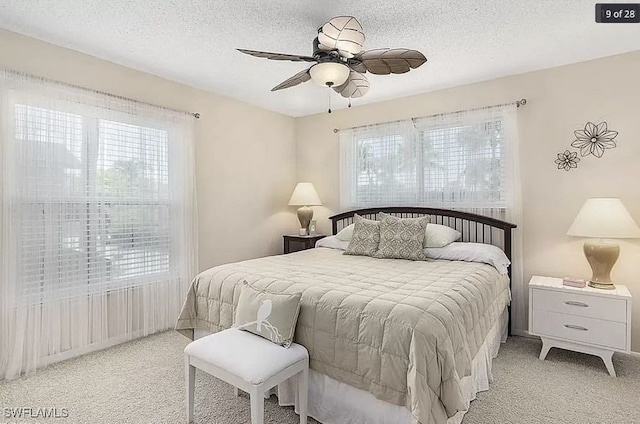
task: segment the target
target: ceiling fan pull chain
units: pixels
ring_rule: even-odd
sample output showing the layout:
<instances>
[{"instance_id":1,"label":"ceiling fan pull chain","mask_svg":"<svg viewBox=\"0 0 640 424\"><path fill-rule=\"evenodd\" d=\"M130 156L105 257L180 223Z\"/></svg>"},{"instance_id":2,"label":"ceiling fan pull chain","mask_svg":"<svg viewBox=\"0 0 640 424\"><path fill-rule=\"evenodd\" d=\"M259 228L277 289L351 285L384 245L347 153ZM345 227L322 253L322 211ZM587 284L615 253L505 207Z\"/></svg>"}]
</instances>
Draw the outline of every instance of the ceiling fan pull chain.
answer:
<instances>
[{"instance_id":1,"label":"ceiling fan pull chain","mask_svg":"<svg viewBox=\"0 0 640 424\"><path fill-rule=\"evenodd\" d=\"M348 106L350 109L352 105L351 100L352 99L350 95L349 100Z\"/></svg>"},{"instance_id":2,"label":"ceiling fan pull chain","mask_svg":"<svg viewBox=\"0 0 640 424\"><path fill-rule=\"evenodd\" d=\"M327 89L328 97L328 103L329 107L328 108L328 112L329 114L332 113L331 104L331 90L329 89Z\"/></svg>"}]
</instances>

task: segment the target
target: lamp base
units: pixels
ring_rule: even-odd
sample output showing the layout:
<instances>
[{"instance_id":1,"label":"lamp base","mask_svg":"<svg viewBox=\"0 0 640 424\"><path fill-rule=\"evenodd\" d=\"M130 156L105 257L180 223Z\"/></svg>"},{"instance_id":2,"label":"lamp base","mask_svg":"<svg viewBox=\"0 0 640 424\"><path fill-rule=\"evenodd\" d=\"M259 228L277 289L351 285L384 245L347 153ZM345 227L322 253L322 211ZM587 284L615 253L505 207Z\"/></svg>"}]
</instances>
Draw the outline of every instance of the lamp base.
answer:
<instances>
[{"instance_id":1,"label":"lamp base","mask_svg":"<svg viewBox=\"0 0 640 424\"><path fill-rule=\"evenodd\" d=\"M591 287L610 290L615 289L614 285L611 281L610 273L619 256L619 246L615 243L602 240L589 240L585 242L583 247L584 253L592 269L593 274L591 279L588 284Z\"/></svg>"},{"instance_id":2,"label":"lamp base","mask_svg":"<svg viewBox=\"0 0 640 424\"><path fill-rule=\"evenodd\" d=\"M597 289L610 290L614 290L616 286L612 283L600 283L589 281L587 286L592 287Z\"/></svg>"},{"instance_id":3,"label":"lamp base","mask_svg":"<svg viewBox=\"0 0 640 424\"><path fill-rule=\"evenodd\" d=\"M314 214L313 209L307 206L303 206L297 210L297 214L301 227L302 228L306 229L306 235L309 235L309 226Z\"/></svg>"}]
</instances>

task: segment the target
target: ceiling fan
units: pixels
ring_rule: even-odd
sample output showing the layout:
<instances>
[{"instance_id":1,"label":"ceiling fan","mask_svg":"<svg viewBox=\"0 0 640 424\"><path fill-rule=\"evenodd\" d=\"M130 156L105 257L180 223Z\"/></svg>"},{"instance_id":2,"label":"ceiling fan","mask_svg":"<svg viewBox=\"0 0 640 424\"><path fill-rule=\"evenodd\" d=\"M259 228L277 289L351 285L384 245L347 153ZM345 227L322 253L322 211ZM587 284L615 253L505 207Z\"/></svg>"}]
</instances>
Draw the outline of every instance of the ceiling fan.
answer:
<instances>
[{"instance_id":1,"label":"ceiling fan","mask_svg":"<svg viewBox=\"0 0 640 424\"><path fill-rule=\"evenodd\" d=\"M364 51L363 46L365 37L362 26L356 18L351 16L339 16L331 19L318 29L318 35L313 41L313 56L284 54L242 49L237 51L253 56L275 60L301 62L316 62L311 67L296 74L274 87L271 91L275 91L292 87L311 80L322 86L332 88L344 97L348 99L362 97L369 89L369 83L364 74L368 72L378 75L399 74L405 73L422 65L428 60L420 51L402 48L391 49L387 48Z\"/></svg>"}]
</instances>

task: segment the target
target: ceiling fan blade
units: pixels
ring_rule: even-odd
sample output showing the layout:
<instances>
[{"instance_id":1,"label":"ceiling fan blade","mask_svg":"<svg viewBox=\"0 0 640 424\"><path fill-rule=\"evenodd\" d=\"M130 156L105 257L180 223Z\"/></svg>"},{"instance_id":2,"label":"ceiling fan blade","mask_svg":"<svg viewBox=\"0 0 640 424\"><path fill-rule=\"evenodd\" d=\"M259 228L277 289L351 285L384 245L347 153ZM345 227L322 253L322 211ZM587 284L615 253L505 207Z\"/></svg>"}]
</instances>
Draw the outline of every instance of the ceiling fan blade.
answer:
<instances>
[{"instance_id":1,"label":"ceiling fan blade","mask_svg":"<svg viewBox=\"0 0 640 424\"><path fill-rule=\"evenodd\" d=\"M239 51L246 54L257 57L264 58L272 60L291 61L298 62L318 62L315 58L308 56L296 55L258 51L243 49L236 49Z\"/></svg>"},{"instance_id":2,"label":"ceiling fan blade","mask_svg":"<svg viewBox=\"0 0 640 424\"><path fill-rule=\"evenodd\" d=\"M300 84L310 80L311 78L309 71L309 69L305 69L289 78L278 85L271 89L271 91L275 91L292 87Z\"/></svg>"},{"instance_id":3,"label":"ceiling fan blade","mask_svg":"<svg viewBox=\"0 0 640 424\"><path fill-rule=\"evenodd\" d=\"M368 72L379 75L396 74L405 73L422 65L427 61L426 57L419 51L401 48L391 49L377 49L363 52L354 56L353 60L350 61L350 67L354 70L361 73Z\"/></svg>"},{"instance_id":4,"label":"ceiling fan blade","mask_svg":"<svg viewBox=\"0 0 640 424\"><path fill-rule=\"evenodd\" d=\"M334 91L338 92L342 97L349 98L356 98L364 96L370 88L369 82L365 76L355 71L351 71L349 77L346 82L342 85L338 87L334 87Z\"/></svg>"},{"instance_id":5,"label":"ceiling fan blade","mask_svg":"<svg viewBox=\"0 0 640 424\"><path fill-rule=\"evenodd\" d=\"M318 34L319 48L325 51L337 50L340 55L347 58L351 58L356 54L362 52L365 38L362 26L356 18L351 16L339 16L331 19L321 27Z\"/></svg>"}]
</instances>

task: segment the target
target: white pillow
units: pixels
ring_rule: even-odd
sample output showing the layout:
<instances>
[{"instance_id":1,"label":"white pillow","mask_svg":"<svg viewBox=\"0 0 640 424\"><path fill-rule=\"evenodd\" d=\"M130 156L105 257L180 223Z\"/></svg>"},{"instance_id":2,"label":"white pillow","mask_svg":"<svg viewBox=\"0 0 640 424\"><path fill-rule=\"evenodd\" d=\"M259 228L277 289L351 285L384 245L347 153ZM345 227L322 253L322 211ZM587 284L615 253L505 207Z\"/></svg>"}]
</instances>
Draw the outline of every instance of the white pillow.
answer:
<instances>
[{"instance_id":1,"label":"white pillow","mask_svg":"<svg viewBox=\"0 0 640 424\"><path fill-rule=\"evenodd\" d=\"M424 251L427 257L433 259L441 259L459 261L479 262L492 265L497 269L500 274L507 274L510 262L503 251L496 246L488 244L463 242L454 242L444 247L436 248L426 248Z\"/></svg>"},{"instance_id":2,"label":"white pillow","mask_svg":"<svg viewBox=\"0 0 640 424\"><path fill-rule=\"evenodd\" d=\"M337 233L336 236L339 239L343 241L350 241L352 237L355 225L355 224L352 223Z\"/></svg>"},{"instance_id":3,"label":"white pillow","mask_svg":"<svg viewBox=\"0 0 640 424\"><path fill-rule=\"evenodd\" d=\"M426 228L425 233L425 241L424 246L427 248L441 248L457 240L461 237L461 233L454 229L447 226L429 223Z\"/></svg>"},{"instance_id":4,"label":"white pillow","mask_svg":"<svg viewBox=\"0 0 640 424\"><path fill-rule=\"evenodd\" d=\"M339 239L336 234L336 236L331 236L325 237L317 241L315 245L316 248L322 247L340 250L345 251L349 245L349 241L344 241Z\"/></svg>"}]
</instances>

